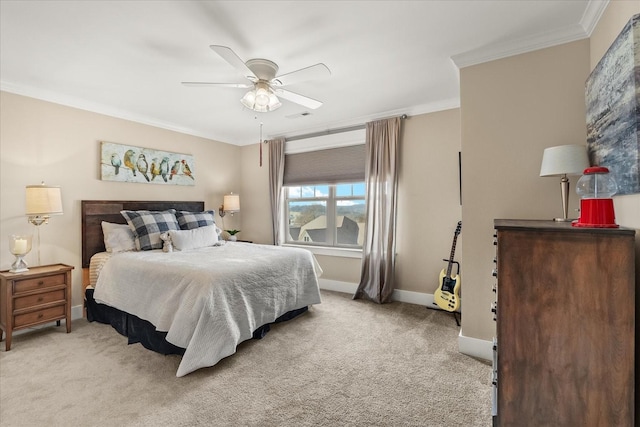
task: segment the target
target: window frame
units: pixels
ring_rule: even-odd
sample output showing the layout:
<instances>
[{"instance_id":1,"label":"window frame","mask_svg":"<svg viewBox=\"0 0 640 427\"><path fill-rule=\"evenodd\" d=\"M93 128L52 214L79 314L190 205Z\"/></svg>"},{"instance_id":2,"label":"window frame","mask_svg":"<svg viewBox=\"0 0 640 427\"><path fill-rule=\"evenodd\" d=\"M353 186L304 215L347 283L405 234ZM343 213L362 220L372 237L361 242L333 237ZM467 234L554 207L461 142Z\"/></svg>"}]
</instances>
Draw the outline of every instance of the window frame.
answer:
<instances>
[{"instance_id":1,"label":"window frame","mask_svg":"<svg viewBox=\"0 0 640 427\"><path fill-rule=\"evenodd\" d=\"M366 209L366 187L362 195L353 195L353 186L358 185L365 185L364 181L357 182L325 183L319 184L297 185L283 186L284 198L283 221L284 231L283 235L284 239L283 245L292 246L297 246L307 248L320 248L343 251L344 250L361 253L363 245L359 244L352 244L338 243L338 230L336 224L338 205L339 201L346 201L353 200L362 201ZM290 208L290 202L325 202L326 229L325 242L306 242L298 240L289 240L290 235L289 230ZM304 197L298 197L290 198L289 188L298 188L302 189L304 187L312 187L316 193L316 187L328 187L328 193L326 196ZM342 185L352 185L351 196L337 196L337 188Z\"/></svg>"}]
</instances>

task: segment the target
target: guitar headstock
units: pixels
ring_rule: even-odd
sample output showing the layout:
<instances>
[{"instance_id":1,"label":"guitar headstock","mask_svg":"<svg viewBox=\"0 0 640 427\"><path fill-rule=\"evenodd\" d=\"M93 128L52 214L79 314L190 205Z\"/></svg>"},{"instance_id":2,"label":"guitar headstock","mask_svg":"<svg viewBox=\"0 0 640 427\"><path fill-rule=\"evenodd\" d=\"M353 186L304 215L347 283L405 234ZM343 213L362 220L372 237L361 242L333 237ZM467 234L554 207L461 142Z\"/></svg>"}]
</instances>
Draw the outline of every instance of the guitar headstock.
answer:
<instances>
[{"instance_id":1,"label":"guitar headstock","mask_svg":"<svg viewBox=\"0 0 640 427\"><path fill-rule=\"evenodd\" d=\"M455 232L456 235L460 234L461 231L462 221L458 221L458 222Z\"/></svg>"}]
</instances>

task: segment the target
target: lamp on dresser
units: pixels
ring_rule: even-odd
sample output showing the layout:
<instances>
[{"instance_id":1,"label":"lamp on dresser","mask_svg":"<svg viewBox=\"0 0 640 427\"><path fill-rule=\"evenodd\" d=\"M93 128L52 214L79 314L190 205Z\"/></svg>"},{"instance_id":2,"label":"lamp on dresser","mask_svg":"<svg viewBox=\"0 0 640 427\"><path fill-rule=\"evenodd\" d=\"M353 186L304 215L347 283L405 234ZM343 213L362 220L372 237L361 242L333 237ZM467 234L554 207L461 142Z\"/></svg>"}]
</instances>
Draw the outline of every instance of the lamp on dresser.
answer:
<instances>
[{"instance_id":1,"label":"lamp on dresser","mask_svg":"<svg viewBox=\"0 0 640 427\"><path fill-rule=\"evenodd\" d=\"M561 176L561 193L563 213L563 217L553 219L556 221L571 221L568 217L569 183L568 175L582 175L584 169L589 167L589 162L585 145L561 145L544 149L540 172L540 177L555 176Z\"/></svg>"}]
</instances>

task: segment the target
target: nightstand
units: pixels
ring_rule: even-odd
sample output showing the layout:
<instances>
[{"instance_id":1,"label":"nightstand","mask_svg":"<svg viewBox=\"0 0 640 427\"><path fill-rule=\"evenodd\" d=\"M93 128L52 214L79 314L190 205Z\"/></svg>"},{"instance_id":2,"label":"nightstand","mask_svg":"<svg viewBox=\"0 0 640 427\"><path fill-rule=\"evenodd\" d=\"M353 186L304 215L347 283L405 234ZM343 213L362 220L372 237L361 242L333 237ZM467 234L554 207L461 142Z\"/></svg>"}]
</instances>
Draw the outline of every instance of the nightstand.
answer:
<instances>
[{"instance_id":1,"label":"nightstand","mask_svg":"<svg viewBox=\"0 0 640 427\"><path fill-rule=\"evenodd\" d=\"M13 330L22 329L49 322L56 321L59 327L61 319L65 319L67 333L71 332L71 271L74 267L63 264L53 264L44 266L32 267L27 272L19 273L11 273L7 270L0 272L0 335L0 340L6 335L5 349L10 351Z\"/></svg>"}]
</instances>

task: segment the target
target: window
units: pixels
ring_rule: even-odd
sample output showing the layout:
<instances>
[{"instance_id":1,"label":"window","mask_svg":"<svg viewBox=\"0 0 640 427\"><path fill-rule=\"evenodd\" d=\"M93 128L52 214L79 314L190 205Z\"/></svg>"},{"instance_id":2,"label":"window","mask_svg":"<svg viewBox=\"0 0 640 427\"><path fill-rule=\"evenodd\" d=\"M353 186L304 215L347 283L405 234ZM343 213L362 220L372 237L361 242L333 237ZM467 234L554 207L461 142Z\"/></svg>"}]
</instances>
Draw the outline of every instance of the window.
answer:
<instances>
[{"instance_id":1,"label":"window","mask_svg":"<svg viewBox=\"0 0 640 427\"><path fill-rule=\"evenodd\" d=\"M353 248L361 248L363 243L365 219L365 182L352 183L307 185L285 187L287 228L286 243Z\"/></svg>"}]
</instances>

